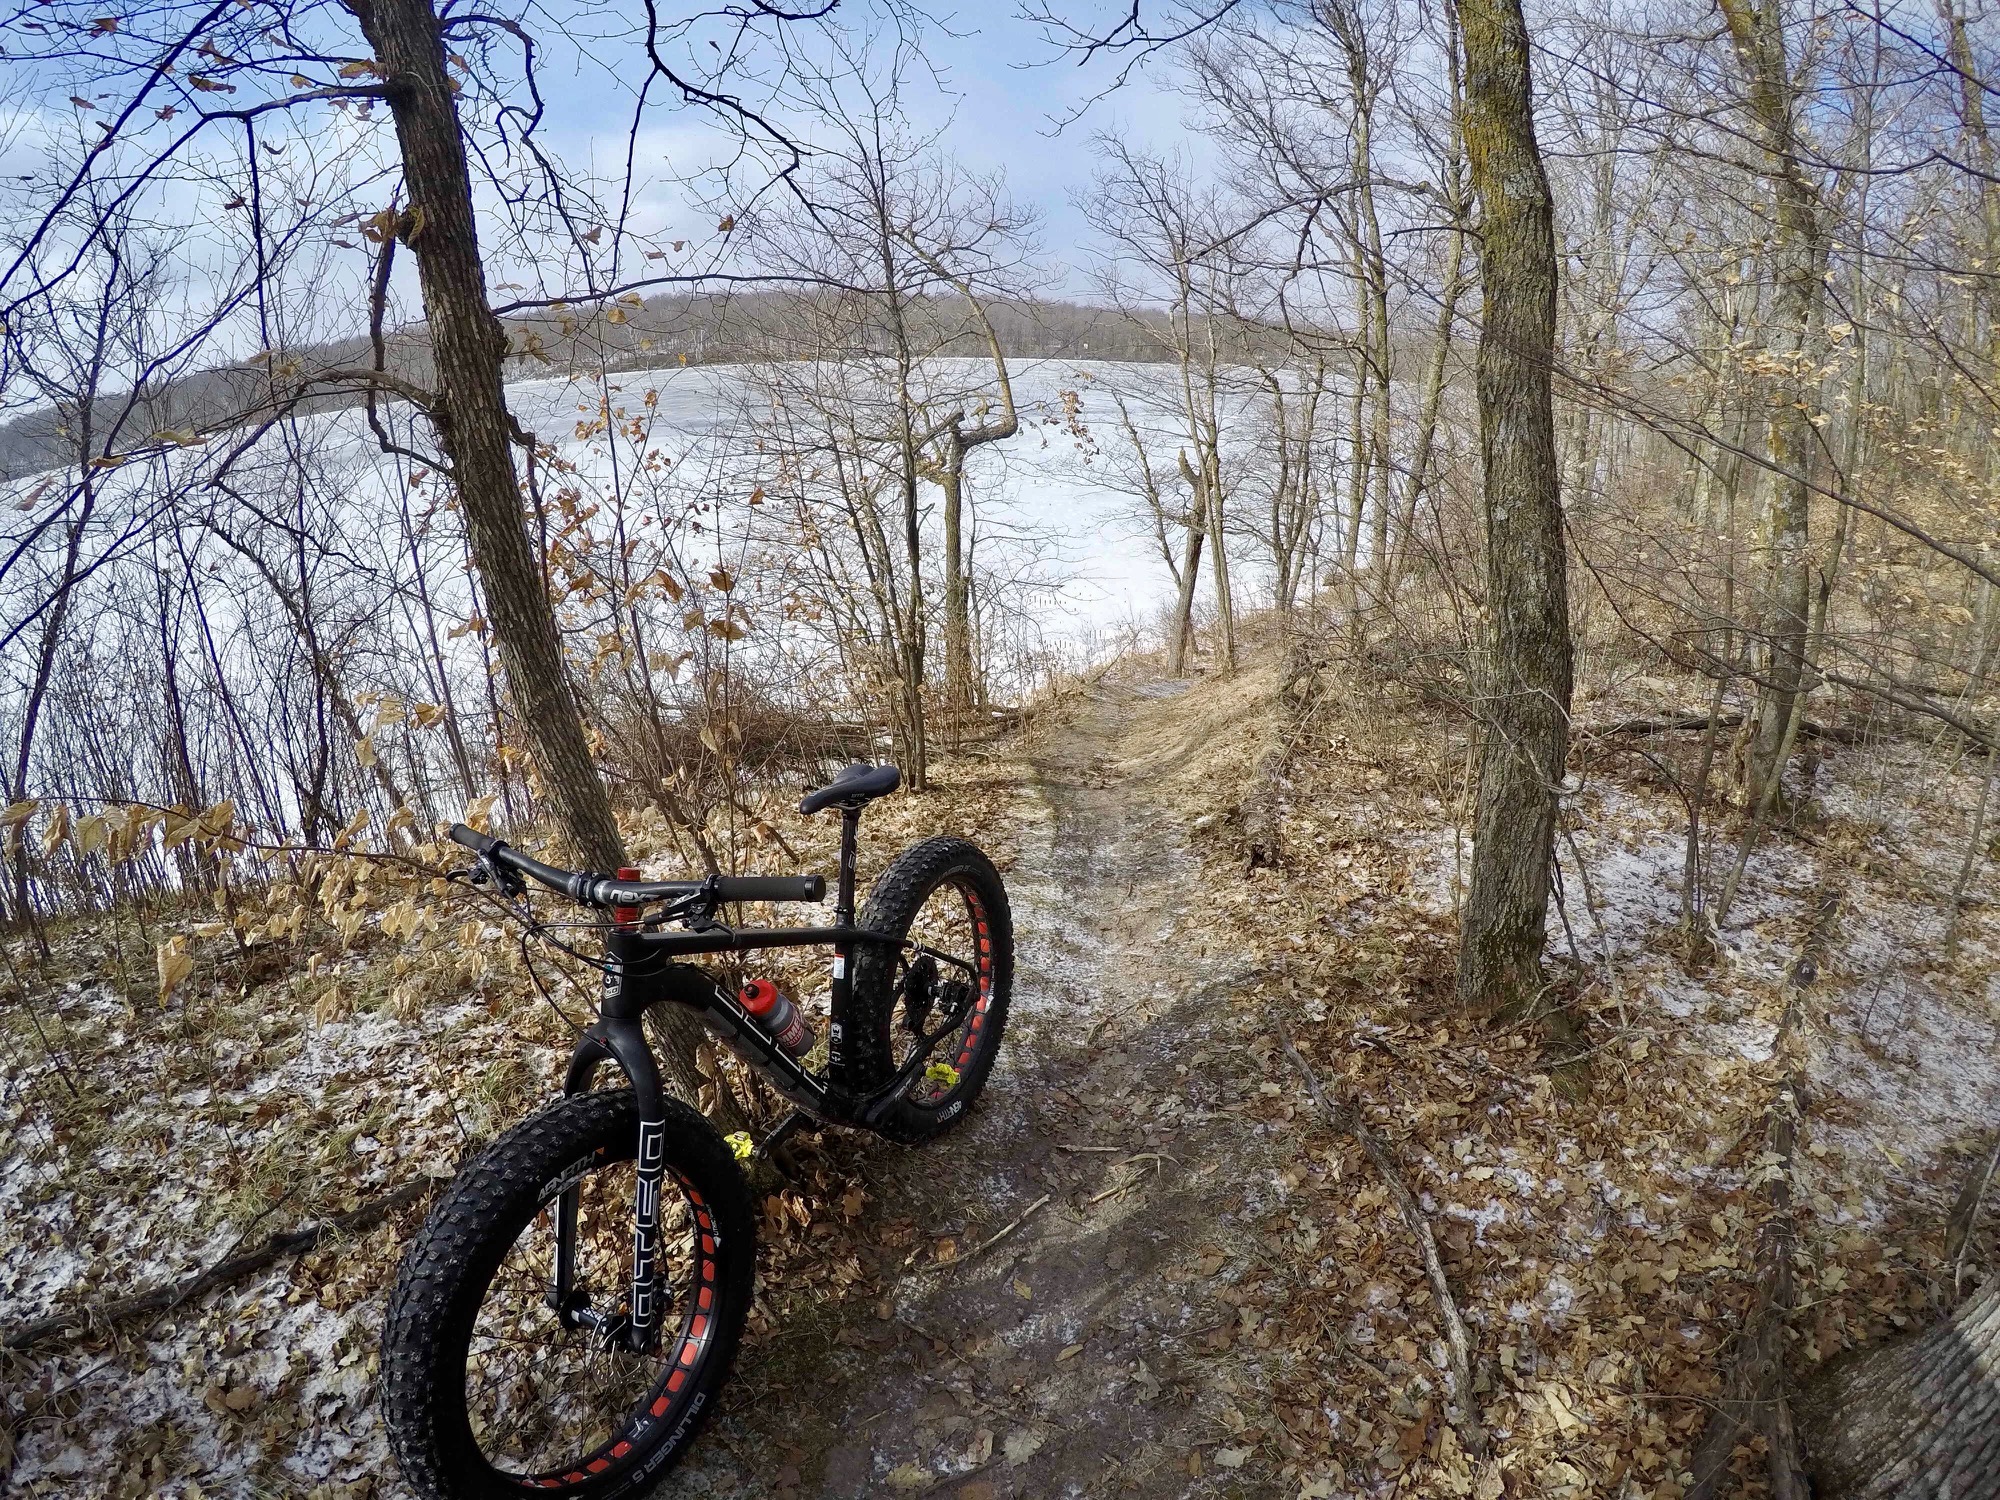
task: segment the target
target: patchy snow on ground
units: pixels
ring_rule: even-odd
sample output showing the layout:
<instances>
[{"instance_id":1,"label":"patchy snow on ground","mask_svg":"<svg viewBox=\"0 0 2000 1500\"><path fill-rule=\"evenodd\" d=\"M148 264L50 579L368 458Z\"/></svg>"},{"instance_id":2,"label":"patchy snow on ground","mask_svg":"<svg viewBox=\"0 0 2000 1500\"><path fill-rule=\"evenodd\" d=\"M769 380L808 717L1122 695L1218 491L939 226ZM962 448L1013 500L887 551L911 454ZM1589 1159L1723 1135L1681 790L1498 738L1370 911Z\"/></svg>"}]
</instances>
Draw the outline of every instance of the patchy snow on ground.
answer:
<instances>
[{"instance_id":1,"label":"patchy snow on ground","mask_svg":"<svg viewBox=\"0 0 2000 1500\"><path fill-rule=\"evenodd\" d=\"M37 1001L41 1034L16 1011L3 1034L9 1086L0 1113L0 1320L10 1329L63 1308L96 1305L175 1282L281 1232L334 1215L392 1186L453 1171L464 1150L549 1090L559 1059L549 1020L464 993L400 1011L377 967L358 954L338 963L351 1007L315 1019L311 995L285 983L238 997L225 987L187 986L162 1007L148 992L134 1004L113 984L74 985ZM22 1361L11 1414L13 1465L0 1464L9 1495L193 1495L205 1475L209 1493L307 1493L318 1483L361 1483L384 1463L369 1381L397 1227L389 1224L357 1242L335 1243L156 1319L125 1324L111 1349L86 1354L62 1339ZM110 1453L83 1438L92 1432L117 1435Z\"/></svg>"},{"instance_id":2,"label":"patchy snow on ground","mask_svg":"<svg viewBox=\"0 0 2000 1500\"><path fill-rule=\"evenodd\" d=\"M1778 830L1759 840L1708 964L1691 973L1676 951L1686 853L1684 806L1666 792L1600 779L1567 796L1557 841L1558 897L1548 923L1551 951L1570 955L1583 973L1611 983L1629 1021L1726 1069L1770 1065L1788 986L1823 890L1840 901L1828 951L1808 992L1806 1051L1815 1093L1807 1108L1810 1153L1801 1168L1814 1183L1833 1184L1842 1221L1876 1225L1917 1205L1941 1214L1957 1186L1953 1172L1969 1150L2000 1127L2000 991L1989 933L1994 873L1987 865L1973 891L1985 901L1963 918L1959 960L1942 965L1946 898L1959 872L1967 821L1983 768L1950 769L1917 745L1893 741L1861 748L1828 750L1816 789L1819 820L1804 840ZM1407 895L1420 910L1447 915L1463 900L1470 841L1450 827L1402 830L1393 839L1408 861ZM1725 884L1737 854L1734 837L1711 828L1704 853L1710 892Z\"/></svg>"}]
</instances>

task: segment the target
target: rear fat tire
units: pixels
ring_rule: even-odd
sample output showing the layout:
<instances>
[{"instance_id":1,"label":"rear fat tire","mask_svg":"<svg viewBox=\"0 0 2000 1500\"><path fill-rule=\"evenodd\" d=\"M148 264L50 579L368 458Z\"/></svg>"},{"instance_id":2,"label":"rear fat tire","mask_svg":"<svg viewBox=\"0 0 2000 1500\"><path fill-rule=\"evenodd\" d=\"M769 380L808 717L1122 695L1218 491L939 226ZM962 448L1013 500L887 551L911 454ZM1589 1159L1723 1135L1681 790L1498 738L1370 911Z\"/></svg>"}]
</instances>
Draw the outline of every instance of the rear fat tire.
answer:
<instances>
[{"instance_id":1,"label":"rear fat tire","mask_svg":"<svg viewBox=\"0 0 2000 1500\"><path fill-rule=\"evenodd\" d=\"M703 1117L677 1100L666 1099L666 1183L683 1176L705 1202L717 1229L717 1300L710 1340L669 1425L662 1422L605 1471L553 1489L532 1486L491 1466L472 1438L465 1398L467 1345L492 1277L542 1202L544 1189L585 1163L630 1161L636 1152L639 1116L633 1093L629 1089L582 1094L559 1101L511 1129L460 1171L404 1256L385 1319L379 1395L392 1449L411 1488L427 1500L505 1500L540 1494L602 1500L650 1494L706 1424L732 1366L753 1290L756 1230L747 1187L729 1149ZM671 1338L679 1313L671 1307L663 1337Z\"/></svg>"},{"instance_id":2,"label":"rear fat tire","mask_svg":"<svg viewBox=\"0 0 2000 1500\"><path fill-rule=\"evenodd\" d=\"M977 1036L959 1067L960 1079L949 1093L925 1106L903 1097L891 1108L876 1129L888 1139L914 1144L931 1139L958 1125L982 1090L996 1062L1007 1019L1013 973L1013 939L1011 913L1003 881L990 860L976 845L955 836L931 838L901 853L876 882L858 923L861 927L902 937L939 887L955 885L970 894L987 931L985 994ZM896 1070L898 948L887 944L856 944L853 1010L857 1035L851 1041L851 1055L864 1089L886 1083ZM948 1039L931 1056L941 1056Z\"/></svg>"}]
</instances>

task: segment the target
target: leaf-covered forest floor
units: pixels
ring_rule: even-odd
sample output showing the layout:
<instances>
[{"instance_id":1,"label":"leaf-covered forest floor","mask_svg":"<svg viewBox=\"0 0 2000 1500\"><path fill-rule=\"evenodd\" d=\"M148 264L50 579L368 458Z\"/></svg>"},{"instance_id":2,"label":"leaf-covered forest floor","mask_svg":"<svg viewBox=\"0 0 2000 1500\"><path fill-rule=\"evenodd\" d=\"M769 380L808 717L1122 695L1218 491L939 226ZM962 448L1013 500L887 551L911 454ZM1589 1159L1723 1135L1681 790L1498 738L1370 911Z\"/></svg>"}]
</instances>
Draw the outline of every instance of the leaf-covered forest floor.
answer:
<instances>
[{"instance_id":1,"label":"leaf-covered forest floor","mask_svg":"<svg viewBox=\"0 0 2000 1500\"><path fill-rule=\"evenodd\" d=\"M1696 735L1654 737L1643 757L1587 740L1565 815L1559 993L1590 1055L1564 1067L1540 1023L1465 1019L1450 1001L1463 727L1388 687L1266 648L1232 679L1171 683L1132 661L1049 706L1017 744L946 762L933 795L889 799L866 820L868 869L918 835L951 827L989 847L1009 881L1021 954L1007 1052L967 1126L923 1151L837 1136L805 1140L801 1181L764 1201L765 1257L751 1337L718 1419L666 1492L716 1496L1673 1496L1750 1295L1762 1113L1776 1085L1772 1046L1792 967L1829 892L1839 900L1808 1010L1800 1366L1929 1315L1939 1299L1944 1218L1974 1153L2000 1124L2000 1005L1991 899L1970 909L1955 962L1942 961L1943 902L1962 852L1954 843L1977 771L1909 740L1823 753L1810 817L1759 850L1717 953L1690 967L1674 930L1685 812L1657 762L1691 772ZM315 957L204 941L197 975L162 1008L152 996L152 933L121 922L56 935L58 981L15 942L0 1023L0 1328L152 1286L455 1161L557 1089L568 1030L481 930L456 982L409 959L435 936L361 932ZM174 1310L18 1357L1 1382L0 1492L12 1495L401 1497L370 1394L380 1305L418 1209ZM1473 1461L1445 1419L1437 1314L1413 1240L1374 1167L1317 1116L1279 1044L1280 1021L1331 1087L1361 1101L1431 1222L1473 1343L1476 1397L1495 1458ZM1681 708L1670 683L1628 678L1578 705L1584 723ZM825 861L824 831L779 821L808 868ZM1247 867L1250 819L1279 865Z\"/></svg>"}]
</instances>

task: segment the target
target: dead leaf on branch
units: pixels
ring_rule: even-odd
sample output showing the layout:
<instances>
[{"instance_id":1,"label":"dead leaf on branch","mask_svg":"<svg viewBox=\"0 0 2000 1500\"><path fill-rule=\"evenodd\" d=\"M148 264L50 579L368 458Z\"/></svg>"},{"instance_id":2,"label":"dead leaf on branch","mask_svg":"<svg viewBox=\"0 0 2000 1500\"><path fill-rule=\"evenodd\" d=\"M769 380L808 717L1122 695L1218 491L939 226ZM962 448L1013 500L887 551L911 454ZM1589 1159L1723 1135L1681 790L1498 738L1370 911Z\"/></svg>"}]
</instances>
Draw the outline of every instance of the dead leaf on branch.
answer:
<instances>
[{"instance_id":1,"label":"dead leaf on branch","mask_svg":"<svg viewBox=\"0 0 2000 1500\"><path fill-rule=\"evenodd\" d=\"M156 949L156 964L159 1002L164 1005L173 992L189 977L194 967L194 960L186 934L176 934Z\"/></svg>"}]
</instances>

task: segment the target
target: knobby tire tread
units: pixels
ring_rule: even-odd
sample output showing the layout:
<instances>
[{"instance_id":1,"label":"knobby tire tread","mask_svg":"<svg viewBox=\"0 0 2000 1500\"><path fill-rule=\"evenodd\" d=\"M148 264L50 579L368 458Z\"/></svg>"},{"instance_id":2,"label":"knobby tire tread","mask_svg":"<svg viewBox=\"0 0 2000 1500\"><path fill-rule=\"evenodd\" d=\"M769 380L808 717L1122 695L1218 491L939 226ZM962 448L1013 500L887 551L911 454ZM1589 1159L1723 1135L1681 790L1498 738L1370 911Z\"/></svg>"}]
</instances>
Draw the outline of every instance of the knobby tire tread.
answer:
<instances>
[{"instance_id":1,"label":"knobby tire tread","mask_svg":"<svg viewBox=\"0 0 2000 1500\"><path fill-rule=\"evenodd\" d=\"M544 1184L600 1147L610 1147L609 1161L629 1159L637 1146L638 1106L629 1088L580 1094L557 1101L509 1130L464 1167L440 1199L404 1258L386 1313L379 1392L392 1449L412 1490L430 1500L496 1500L530 1493L486 1473L468 1475L446 1450L448 1436L464 1419L464 1368L444 1369L444 1349L455 1318L474 1319L490 1277L523 1226ZM636 1464L561 1491L574 1500L608 1500L652 1492L706 1423L730 1371L750 1301L755 1269L755 1228L748 1188L726 1144L699 1113L669 1097L667 1107L667 1163L686 1173L710 1204L723 1235L721 1343L703 1363L697 1384L707 1395L691 1422L659 1439L672 1442L676 1456L639 1479Z\"/></svg>"},{"instance_id":2,"label":"knobby tire tread","mask_svg":"<svg viewBox=\"0 0 2000 1500\"><path fill-rule=\"evenodd\" d=\"M994 966L992 991L977 1053L950 1098L962 1101L962 1106L945 1115L901 1099L877 1127L880 1134L902 1144L917 1144L944 1134L962 1121L981 1092L997 1059L1006 1026L1013 973L1013 935L1010 909L1002 878L990 860L973 842L954 836L936 836L906 849L877 879L859 919L860 927L901 936L915 919L927 898L949 877L959 875L974 887L986 912ZM895 1072L896 949L886 944L857 945L853 1001L857 1038L856 1051L869 1085L886 1082Z\"/></svg>"}]
</instances>

